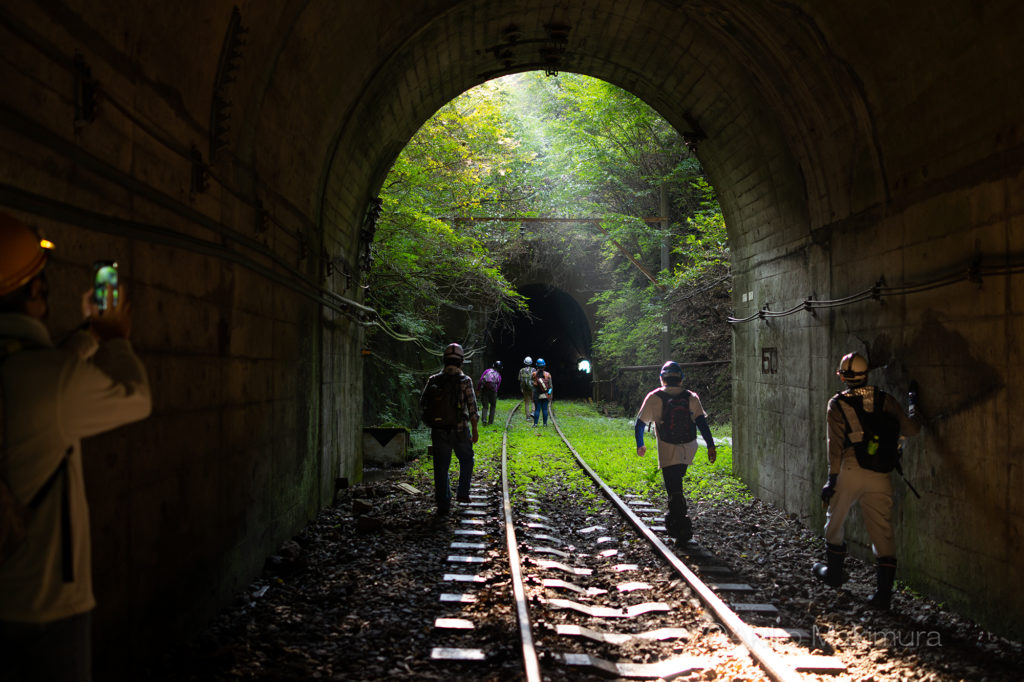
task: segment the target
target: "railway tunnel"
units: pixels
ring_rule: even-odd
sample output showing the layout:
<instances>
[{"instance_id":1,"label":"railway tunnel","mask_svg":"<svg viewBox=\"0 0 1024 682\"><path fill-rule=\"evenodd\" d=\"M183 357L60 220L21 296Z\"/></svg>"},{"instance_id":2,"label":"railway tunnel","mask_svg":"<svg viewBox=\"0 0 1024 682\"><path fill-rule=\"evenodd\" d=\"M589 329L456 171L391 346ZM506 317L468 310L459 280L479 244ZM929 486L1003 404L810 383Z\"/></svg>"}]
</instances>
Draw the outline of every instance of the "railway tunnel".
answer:
<instances>
[{"instance_id":1,"label":"railway tunnel","mask_svg":"<svg viewBox=\"0 0 1024 682\"><path fill-rule=\"evenodd\" d=\"M869 355L875 381L897 393L917 379L929 421L924 436L908 446L905 468L924 500L897 504L901 579L998 631L1021 637L1024 600L1018 577L1022 558L1022 437L1012 424L1019 409L1024 149L1021 139L1024 7L1015 2L861 3L564 0L337 2L325 0L195 4L16 0L1 9L3 95L0 101L0 207L37 227L58 246L49 273L54 337L76 325L77 301L94 259L117 258L136 310L135 344L154 386L154 411L148 420L87 441L84 448L94 542L97 648L145 651L165 638L194 631L259 570L265 558L331 500L337 478L358 480L363 328L374 316L362 303L360 279L373 235L373 199L395 157L423 121L453 96L492 77L527 70L583 73L609 81L643 98L688 138L718 191L728 227L733 261L733 420L736 470L756 494L815 525L822 521L816 492L825 476L823 405L833 391L836 359L853 349ZM855 527L852 542L865 555L867 534Z\"/></svg>"},{"instance_id":2,"label":"railway tunnel","mask_svg":"<svg viewBox=\"0 0 1024 682\"><path fill-rule=\"evenodd\" d=\"M501 359L504 365L506 378L499 392L503 396L515 396L519 389L514 376L525 358L544 359L560 398L587 398L591 396L592 373L589 362L592 348L592 322L578 300L562 289L543 284L527 284L519 287L520 292L528 298L528 312L517 315L511 320L492 331L488 354L495 359ZM587 362L581 370L581 362Z\"/></svg>"}]
</instances>

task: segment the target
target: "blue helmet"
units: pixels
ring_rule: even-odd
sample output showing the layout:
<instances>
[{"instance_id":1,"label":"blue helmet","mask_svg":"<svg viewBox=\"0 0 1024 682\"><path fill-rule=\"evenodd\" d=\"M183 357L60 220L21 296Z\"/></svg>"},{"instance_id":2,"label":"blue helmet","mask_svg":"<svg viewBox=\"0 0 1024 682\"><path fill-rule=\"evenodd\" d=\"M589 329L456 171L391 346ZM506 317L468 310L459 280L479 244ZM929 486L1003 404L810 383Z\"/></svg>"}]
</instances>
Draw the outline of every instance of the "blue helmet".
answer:
<instances>
[{"instance_id":1,"label":"blue helmet","mask_svg":"<svg viewBox=\"0 0 1024 682\"><path fill-rule=\"evenodd\" d=\"M538 358L536 362L536 366L542 368L546 366L545 362L542 358Z\"/></svg>"},{"instance_id":2,"label":"blue helmet","mask_svg":"<svg viewBox=\"0 0 1024 682\"><path fill-rule=\"evenodd\" d=\"M684 377L683 371L678 363L674 361L667 361L661 368L660 373L660 377L664 380L677 377L680 383Z\"/></svg>"}]
</instances>

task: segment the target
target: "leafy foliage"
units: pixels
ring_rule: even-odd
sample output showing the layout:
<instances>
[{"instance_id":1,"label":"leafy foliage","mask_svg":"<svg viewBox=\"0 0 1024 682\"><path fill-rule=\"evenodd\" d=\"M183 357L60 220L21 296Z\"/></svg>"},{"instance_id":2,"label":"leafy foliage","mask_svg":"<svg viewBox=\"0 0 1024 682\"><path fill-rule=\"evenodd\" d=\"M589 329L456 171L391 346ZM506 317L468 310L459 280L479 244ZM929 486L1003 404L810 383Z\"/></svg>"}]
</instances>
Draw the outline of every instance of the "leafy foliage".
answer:
<instances>
[{"instance_id":1,"label":"leafy foliage","mask_svg":"<svg viewBox=\"0 0 1024 682\"><path fill-rule=\"evenodd\" d=\"M568 73L552 79L535 72L490 81L456 98L427 121L396 161L381 191L383 209L372 248L372 265L364 280L368 302L381 312L389 327L421 340L415 349L371 331L368 343L377 351L366 372L373 385L391 384L399 373L421 380L436 361L437 350L451 339L477 349L486 343L485 330L527 308L505 272L540 272L558 287L573 272L593 284L597 321L593 362L602 377L619 366L661 362L660 333L668 311L672 324L673 352L721 357L731 341L727 327L712 315L716 305L694 305L694 295L714 281L710 296L727 293L729 264L724 221L714 193L694 155L671 125L638 98L603 81ZM366 400L370 421L412 415L413 391L378 391ZM597 217L599 224L552 220L521 223L486 219L512 216L528 219ZM629 378L619 383L628 396L639 390ZM667 226L644 219L666 212ZM716 331L695 341L693 333L707 327Z\"/></svg>"}]
</instances>

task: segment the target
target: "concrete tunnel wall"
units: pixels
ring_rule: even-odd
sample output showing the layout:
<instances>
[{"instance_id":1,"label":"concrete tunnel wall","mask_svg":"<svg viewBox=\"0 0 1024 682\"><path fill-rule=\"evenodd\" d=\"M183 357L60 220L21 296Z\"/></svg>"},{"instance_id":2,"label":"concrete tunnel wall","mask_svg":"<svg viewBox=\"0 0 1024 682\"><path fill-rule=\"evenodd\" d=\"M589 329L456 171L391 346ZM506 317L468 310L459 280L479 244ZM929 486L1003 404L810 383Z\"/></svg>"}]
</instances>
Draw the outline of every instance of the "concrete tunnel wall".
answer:
<instances>
[{"instance_id":1,"label":"concrete tunnel wall","mask_svg":"<svg viewBox=\"0 0 1024 682\"><path fill-rule=\"evenodd\" d=\"M395 156L421 123L450 98L492 76L537 68L580 72L608 80L641 96L692 140L719 193L730 229L736 315L789 308L806 298L841 298L884 278L892 284L963 270L976 252L988 263L1016 263L1021 250L1024 95L1018 81L1024 8L1012 3L949 2L939 13L928 3L701 2L530 1L246 2L239 6L240 41L231 43L232 3L195 3L186 12L165 2L13 1L0 10L3 90L0 101L0 205L42 227L61 249L51 271L54 332L71 327L75 302L60 295L85 288L92 259L118 257L136 308L135 342L153 379L156 402L153 418L85 443L96 548L99 644L153 645L160 635L189 633L248 581L269 554L332 498L335 478L360 476L358 434L361 395L359 273L368 240L366 212ZM1010 426L1020 402L1008 393L1020 378L1020 279L991 277L922 294L736 326L733 347L735 467L758 495L819 524L817 494L825 469L823 415L838 356L853 348L870 351L875 380L899 393L916 377L931 423L907 454L907 472L926 498L897 503L902 578L997 629L1021 636L1024 599L1015 574L1021 560L1021 438ZM100 85L96 117L76 123L76 82ZM776 348L778 373L761 374L762 351ZM208 163L211 177L205 189L191 178ZM76 79L75 54L91 71Z\"/></svg>"}]
</instances>

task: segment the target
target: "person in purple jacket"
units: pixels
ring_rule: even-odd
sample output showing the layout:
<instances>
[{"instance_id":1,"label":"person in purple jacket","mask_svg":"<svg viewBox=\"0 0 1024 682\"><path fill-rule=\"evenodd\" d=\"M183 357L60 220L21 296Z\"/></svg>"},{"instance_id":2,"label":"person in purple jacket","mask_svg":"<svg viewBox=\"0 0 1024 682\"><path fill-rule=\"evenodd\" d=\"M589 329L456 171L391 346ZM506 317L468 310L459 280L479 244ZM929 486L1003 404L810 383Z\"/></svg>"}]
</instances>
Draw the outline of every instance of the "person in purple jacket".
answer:
<instances>
[{"instance_id":1,"label":"person in purple jacket","mask_svg":"<svg viewBox=\"0 0 1024 682\"><path fill-rule=\"evenodd\" d=\"M478 390L482 406L481 413L481 422L486 425L493 424L495 414L498 389L502 380L501 373L502 365L501 361L495 361L492 366L484 371L478 381Z\"/></svg>"}]
</instances>

